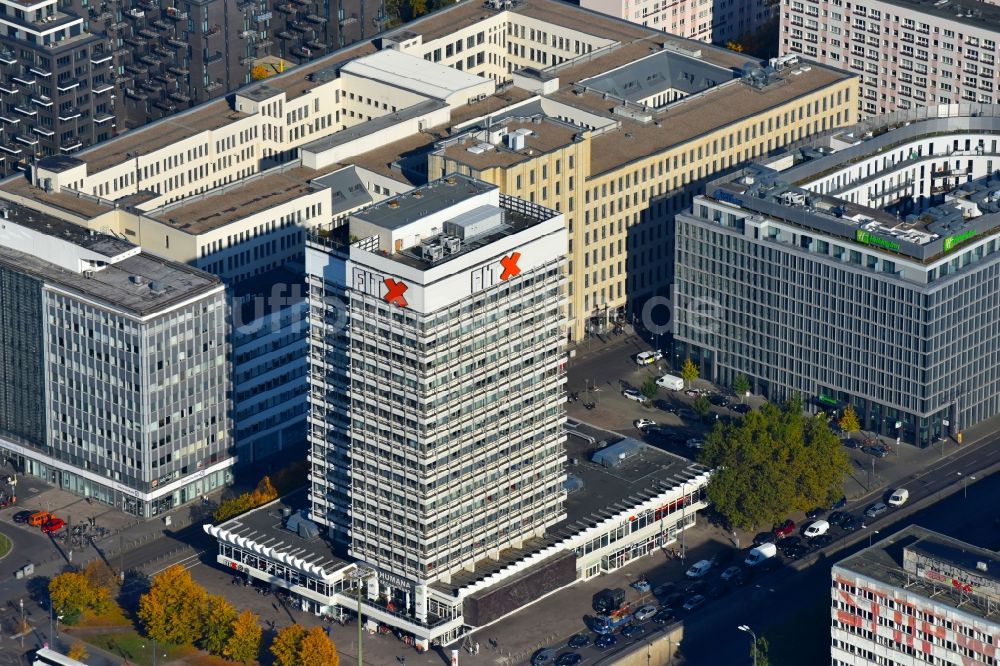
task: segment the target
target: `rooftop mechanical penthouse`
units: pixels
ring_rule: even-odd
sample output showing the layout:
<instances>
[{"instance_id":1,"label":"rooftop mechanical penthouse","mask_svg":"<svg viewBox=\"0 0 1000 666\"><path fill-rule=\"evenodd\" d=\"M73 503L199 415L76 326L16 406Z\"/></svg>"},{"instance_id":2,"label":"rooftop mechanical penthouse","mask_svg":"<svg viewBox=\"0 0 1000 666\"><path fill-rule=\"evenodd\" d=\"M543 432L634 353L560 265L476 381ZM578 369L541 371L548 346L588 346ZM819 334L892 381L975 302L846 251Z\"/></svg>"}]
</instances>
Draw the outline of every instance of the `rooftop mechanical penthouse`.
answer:
<instances>
[{"instance_id":1,"label":"rooftop mechanical penthouse","mask_svg":"<svg viewBox=\"0 0 1000 666\"><path fill-rule=\"evenodd\" d=\"M997 152L1000 129L996 106L971 107L952 106L891 119L891 125L876 120L846 132L834 133L812 146L710 183L705 196L696 198L692 212L679 217L676 260L679 312L674 324L678 343L702 363L706 376L727 385L738 372L753 378L755 390L777 399L795 392L824 410L854 404L864 428L924 447L1000 412L1000 238L1000 156Z\"/></svg>"}]
</instances>

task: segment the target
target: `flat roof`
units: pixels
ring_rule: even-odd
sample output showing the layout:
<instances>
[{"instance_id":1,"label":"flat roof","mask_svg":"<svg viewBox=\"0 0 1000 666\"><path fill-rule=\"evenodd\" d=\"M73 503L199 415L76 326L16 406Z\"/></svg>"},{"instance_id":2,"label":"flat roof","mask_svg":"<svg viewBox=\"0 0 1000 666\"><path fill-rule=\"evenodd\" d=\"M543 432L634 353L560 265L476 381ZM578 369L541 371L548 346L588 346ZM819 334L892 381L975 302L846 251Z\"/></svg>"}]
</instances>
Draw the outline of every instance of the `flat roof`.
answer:
<instances>
[{"instance_id":1,"label":"flat roof","mask_svg":"<svg viewBox=\"0 0 1000 666\"><path fill-rule=\"evenodd\" d=\"M526 540L522 548L501 550L499 559L479 561L474 571L460 571L452 574L450 583L436 582L433 587L455 595L459 589L480 580L532 554L573 536L621 512L625 507L640 504L671 488L679 488L683 482L692 480L708 471L707 467L645 444L640 452L613 468L606 468L590 461L599 441L612 445L626 439L620 434L572 420L567 423L566 451L569 462L566 473L582 482L582 487L569 492L565 505L566 518L550 527L543 537Z\"/></svg>"},{"instance_id":2,"label":"flat roof","mask_svg":"<svg viewBox=\"0 0 1000 666\"><path fill-rule=\"evenodd\" d=\"M1000 7L989 3L976 0L947 0L943 2L939 0L883 0L888 4L926 14L931 17L946 19L979 28L993 28L1000 27Z\"/></svg>"},{"instance_id":3,"label":"flat roof","mask_svg":"<svg viewBox=\"0 0 1000 666\"><path fill-rule=\"evenodd\" d=\"M304 167L277 173L265 172L263 177L243 179L229 186L186 198L174 204L144 213L148 217L172 224L171 220L176 220L176 228L190 234L201 234L295 199L314 190L308 182L320 172Z\"/></svg>"},{"instance_id":4,"label":"flat roof","mask_svg":"<svg viewBox=\"0 0 1000 666\"><path fill-rule=\"evenodd\" d=\"M136 245L118 237L107 235L12 202L2 201L0 207L5 216L0 221L7 219L15 224L39 233L57 238L102 255L110 259L134 249ZM4 236L0 232L0 242Z\"/></svg>"},{"instance_id":5,"label":"flat roof","mask_svg":"<svg viewBox=\"0 0 1000 666\"><path fill-rule=\"evenodd\" d=\"M274 551L299 559L321 569L326 576L353 564L334 555L329 544L322 535L324 528L320 525L321 535L309 539L303 538L296 533L284 528L283 509L288 509L293 513L309 509L308 488L303 488L262 507L241 515L217 526L233 535L245 538L258 546L268 547Z\"/></svg>"},{"instance_id":6,"label":"flat roof","mask_svg":"<svg viewBox=\"0 0 1000 666\"><path fill-rule=\"evenodd\" d=\"M92 272L90 277L60 267L34 255L0 246L0 263L16 272L31 275L50 285L56 286L108 304L137 316L147 316L218 287L222 283L216 276L185 265L142 252ZM108 251L120 252L136 247L119 239L99 234L91 236L89 230L48 215L19 207L21 212L13 213L15 207L8 203L7 207L13 221L17 221L16 215L32 216L32 226L51 224L53 236L66 237L71 242L76 242L77 237L90 248L98 247Z\"/></svg>"},{"instance_id":7,"label":"flat roof","mask_svg":"<svg viewBox=\"0 0 1000 666\"><path fill-rule=\"evenodd\" d=\"M579 82L582 85L600 92L605 92L634 102L671 89L680 90L687 94L696 94L736 77L736 73L730 68L719 66L707 61L671 50L666 49L618 68Z\"/></svg>"},{"instance_id":8,"label":"flat roof","mask_svg":"<svg viewBox=\"0 0 1000 666\"><path fill-rule=\"evenodd\" d=\"M898 532L834 564L833 576L837 575L839 569L866 577L885 585L897 588L902 592L927 598L929 604L949 607L957 611L988 620L996 624L1000 623L1000 607L996 599L977 594L978 586L973 584L971 592L960 590L953 585L951 577L946 575L937 581L908 562L918 554L924 561L933 560L965 578L971 575L994 584L1000 583L1000 560L997 553L915 525L911 525ZM979 561L986 565L986 572L976 568Z\"/></svg>"},{"instance_id":9,"label":"flat roof","mask_svg":"<svg viewBox=\"0 0 1000 666\"><path fill-rule=\"evenodd\" d=\"M372 79L434 99L442 100L465 89L481 85L486 81L483 77L391 49L385 49L361 59L354 60L342 66L341 71L353 75Z\"/></svg>"},{"instance_id":10,"label":"flat roof","mask_svg":"<svg viewBox=\"0 0 1000 666\"><path fill-rule=\"evenodd\" d=\"M12 195L38 201L76 216L92 218L114 210L114 206L108 202L99 201L93 197L73 194L69 192L47 192L43 189L35 186L22 174L14 174L2 186L3 191Z\"/></svg>"},{"instance_id":11,"label":"flat roof","mask_svg":"<svg viewBox=\"0 0 1000 666\"><path fill-rule=\"evenodd\" d=\"M430 215L447 209L463 201L489 191L498 189L496 185L458 174L453 174L448 177L430 182L413 190L388 199L353 214L352 219L357 219L382 228L392 230L406 226Z\"/></svg>"},{"instance_id":12,"label":"flat roof","mask_svg":"<svg viewBox=\"0 0 1000 666\"><path fill-rule=\"evenodd\" d=\"M505 168L521 162L535 158L533 152L544 154L571 144L576 136L585 131L577 127L546 117L537 123L528 118L505 122L508 133L524 129L525 145L524 149L514 151L502 143L494 145L478 141L466 136L459 140L451 142L437 151L449 159L478 170L499 167Z\"/></svg>"}]
</instances>

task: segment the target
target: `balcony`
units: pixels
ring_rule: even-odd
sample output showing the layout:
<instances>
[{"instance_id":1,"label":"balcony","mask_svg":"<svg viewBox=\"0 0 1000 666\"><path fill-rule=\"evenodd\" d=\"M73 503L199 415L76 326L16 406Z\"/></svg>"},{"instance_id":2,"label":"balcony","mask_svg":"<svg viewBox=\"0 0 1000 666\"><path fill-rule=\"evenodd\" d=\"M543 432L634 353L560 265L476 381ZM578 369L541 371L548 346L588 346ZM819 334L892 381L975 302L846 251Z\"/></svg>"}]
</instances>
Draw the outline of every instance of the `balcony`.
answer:
<instances>
[{"instance_id":1,"label":"balcony","mask_svg":"<svg viewBox=\"0 0 1000 666\"><path fill-rule=\"evenodd\" d=\"M29 135L24 135L18 134L14 136L15 140L26 145L31 146L36 146L39 142L37 138Z\"/></svg>"},{"instance_id":2,"label":"balcony","mask_svg":"<svg viewBox=\"0 0 1000 666\"><path fill-rule=\"evenodd\" d=\"M188 70L181 67L175 66L171 66L167 68L167 71L179 77L185 77L189 74Z\"/></svg>"},{"instance_id":3,"label":"balcony","mask_svg":"<svg viewBox=\"0 0 1000 666\"><path fill-rule=\"evenodd\" d=\"M77 108L73 107L65 110L59 111L58 115L59 121L68 121L77 118L81 117L81 111Z\"/></svg>"},{"instance_id":4,"label":"balcony","mask_svg":"<svg viewBox=\"0 0 1000 666\"><path fill-rule=\"evenodd\" d=\"M155 31L148 28L143 28L138 31L139 35L145 38L150 40L154 40L158 39L160 35Z\"/></svg>"},{"instance_id":5,"label":"balcony","mask_svg":"<svg viewBox=\"0 0 1000 666\"><path fill-rule=\"evenodd\" d=\"M83 145L80 141L72 141L69 144L60 146L60 150L64 152L69 152L78 149Z\"/></svg>"},{"instance_id":6,"label":"balcony","mask_svg":"<svg viewBox=\"0 0 1000 666\"><path fill-rule=\"evenodd\" d=\"M163 85L155 80L150 80L139 83L139 88L151 93L158 93L163 90Z\"/></svg>"},{"instance_id":7,"label":"balcony","mask_svg":"<svg viewBox=\"0 0 1000 666\"><path fill-rule=\"evenodd\" d=\"M148 99L148 95L144 91L128 88L124 91L126 96L137 100L144 100Z\"/></svg>"},{"instance_id":8,"label":"balcony","mask_svg":"<svg viewBox=\"0 0 1000 666\"><path fill-rule=\"evenodd\" d=\"M17 63L18 61L13 51L2 51L0 54L0 63L8 65L12 65Z\"/></svg>"},{"instance_id":9,"label":"balcony","mask_svg":"<svg viewBox=\"0 0 1000 666\"><path fill-rule=\"evenodd\" d=\"M31 96L31 102L35 104L44 108L49 108L53 105L53 101L49 97L42 95L37 96Z\"/></svg>"},{"instance_id":10,"label":"balcony","mask_svg":"<svg viewBox=\"0 0 1000 666\"><path fill-rule=\"evenodd\" d=\"M99 112L94 115L94 122L98 124L103 124L109 122L115 118L115 116L111 114L104 112Z\"/></svg>"},{"instance_id":11,"label":"balcony","mask_svg":"<svg viewBox=\"0 0 1000 666\"><path fill-rule=\"evenodd\" d=\"M186 104L190 102L191 98L187 95L180 92L172 92L167 95L170 99L177 101L177 102Z\"/></svg>"},{"instance_id":12,"label":"balcony","mask_svg":"<svg viewBox=\"0 0 1000 666\"><path fill-rule=\"evenodd\" d=\"M296 9L293 5L285 3L287 4L279 4L274 7L274 10L283 13L288 14L292 14L296 12Z\"/></svg>"},{"instance_id":13,"label":"balcony","mask_svg":"<svg viewBox=\"0 0 1000 666\"><path fill-rule=\"evenodd\" d=\"M175 48L185 48L189 45L187 42L174 38L168 38L167 43Z\"/></svg>"},{"instance_id":14,"label":"balcony","mask_svg":"<svg viewBox=\"0 0 1000 666\"><path fill-rule=\"evenodd\" d=\"M0 83L0 93L8 95L12 94L16 94L19 92L18 88L14 85L10 83Z\"/></svg>"},{"instance_id":15,"label":"balcony","mask_svg":"<svg viewBox=\"0 0 1000 666\"><path fill-rule=\"evenodd\" d=\"M264 12L256 16L254 19L257 22L263 22L271 20L273 17L273 13L269 11L268 12Z\"/></svg>"},{"instance_id":16,"label":"balcony","mask_svg":"<svg viewBox=\"0 0 1000 666\"><path fill-rule=\"evenodd\" d=\"M166 30L170 30L174 27L172 25L166 22L161 19L158 19L152 23L153 27L160 31Z\"/></svg>"},{"instance_id":17,"label":"balcony","mask_svg":"<svg viewBox=\"0 0 1000 666\"><path fill-rule=\"evenodd\" d=\"M20 124L20 119L15 116L10 116L0 115L0 123L3 123L5 126L8 125L12 126Z\"/></svg>"},{"instance_id":18,"label":"balcony","mask_svg":"<svg viewBox=\"0 0 1000 666\"><path fill-rule=\"evenodd\" d=\"M204 32L205 37L210 37L221 33L221 26L217 24L214 25Z\"/></svg>"},{"instance_id":19,"label":"balcony","mask_svg":"<svg viewBox=\"0 0 1000 666\"><path fill-rule=\"evenodd\" d=\"M96 83L93 85L92 92L95 94L102 94L114 90L114 86L105 82L100 83Z\"/></svg>"},{"instance_id":20,"label":"balcony","mask_svg":"<svg viewBox=\"0 0 1000 666\"><path fill-rule=\"evenodd\" d=\"M177 106L173 103L162 101L156 101L153 106L168 113L172 113L177 110Z\"/></svg>"},{"instance_id":21,"label":"balcony","mask_svg":"<svg viewBox=\"0 0 1000 666\"><path fill-rule=\"evenodd\" d=\"M168 7L166 10L166 16L170 19L176 21L185 20L188 18L188 14L185 12L179 12L176 8L172 7Z\"/></svg>"},{"instance_id":22,"label":"balcony","mask_svg":"<svg viewBox=\"0 0 1000 666\"><path fill-rule=\"evenodd\" d=\"M19 155L23 152L21 148L13 145L0 144L0 150L8 154L13 155Z\"/></svg>"},{"instance_id":23,"label":"balcony","mask_svg":"<svg viewBox=\"0 0 1000 666\"><path fill-rule=\"evenodd\" d=\"M36 81L35 77L25 74L13 76L12 77L13 82L23 85L28 86L34 85Z\"/></svg>"},{"instance_id":24,"label":"balcony","mask_svg":"<svg viewBox=\"0 0 1000 666\"><path fill-rule=\"evenodd\" d=\"M81 84L77 81L64 81L57 84L57 90L61 93L68 92L78 87Z\"/></svg>"},{"instance_id":25,"label":"balcony","mask_svg":"<svg viewBox=\"0 0 1000 666\"><path fill-rule=\"evenodd\" d=\"M102 53L98 54L92 54L91 59L91 64L96 65L112 61L112 55L109 53Z\"/></svg>"},{"instance_id":26,"label":"balcony","mask_svg":"<svg viewBox=\"0 0 1000 666\"><path fill-rule=\"evenodd\" d=\"M166 48L162 46L159 46L153 49L153 53L163 59L170 60L174 60L175 52Z\"/></svg>"},{"instance_id":27,"label":"balcony","mask_svg":"<svg viewBox=\"0 0 1000 666\"><path fill-rule=\"evenodd\" d=\"M133 47L138 49L142 49L147 44L146 40L140 37L132 36L124 40L125 43Z\"/></svg>"},{"instance_id":28,"label":"balcony","mask_svg":"<svg viewBox=\"0 0 1000 666\"><path fill-rule=\"evenodd\" d=\"M54 136L54 131L46 128L40 127L32 127L32 131L37 134L44 137L48 138Z\"/></svg>"},{"instance_id":29,"label":"balcony","mask_svg":"<svg viewBox=\"0 0 1000 666\"><path fill-rule=\"evenodd\" d=\"M310 14L306 16L306 20L312 23L319 24L325 23L329 20L323 17L314 14Z\"/></svg>"},{"instance_id":30,"label":"balcony","mask_svg":"<svg viewBox=\"0 0 1000 666\"><path fill-rule=\"evenodd\" d=\"M16 112L27 117L33 117L37 115L37 111L32 108L18 105L14 107L15 112Z\"/></svg>"},{"instance_id":31,"label":"balcony","mask_svg":"<svg viewBox=\"0 0 1000 666\"><path fill-rule=\"evenodd\" d=\"M46 78L51 76L51 72L39 67L31 67L29 71L41 77Z\"/></svg>"}]
</instances>

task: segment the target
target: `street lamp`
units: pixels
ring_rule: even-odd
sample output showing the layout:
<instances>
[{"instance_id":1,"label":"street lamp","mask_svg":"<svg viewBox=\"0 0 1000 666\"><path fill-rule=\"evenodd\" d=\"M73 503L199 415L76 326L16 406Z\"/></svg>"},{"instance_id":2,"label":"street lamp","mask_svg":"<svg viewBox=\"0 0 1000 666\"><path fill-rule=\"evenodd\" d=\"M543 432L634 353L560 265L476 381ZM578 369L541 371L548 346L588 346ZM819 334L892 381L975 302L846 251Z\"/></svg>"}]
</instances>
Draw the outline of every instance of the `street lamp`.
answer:
<instances>
[{"instance_id":1,"label":"street lamp","mask_svg":"<svg viewBox=\"0 0 1000 666\"><path fill-rule=\"evenodd\" d=\"M21 614L21 625L19 629L19 633L21 634L21 646L23 649L24 643L25 623L24 606L23 597L19 601L20 610Z\"/></svg>"},{"instance_id":2,"label":"street lamp","mask_svg":"<svg viewBox=\"0 0 1000 666\"><path fill-rule=\"evenodd\" d=\"M358 666L362 666L363 662L362 657L362 642L363 638L362 629L362 607L361 603L362 595L362 589L364 582L373 577L377 576L377 572L372 568L358 566L346 576L347 579L354 582L357 588L357 613L358 635Z\"/></svg>"},{"instance_id":3,"label":"street lamp","mask_svg":"<svg viewBox=\"0 0 1000 666\"><path fill-rule=\"evenodd\" d=\"M869 534L869 548L872 546L873 540L874 535L880 534L878 530L872 530ZM868 526L865 525L861 527L865 528L863 529L868 529Z\"/></svg>"},{"instance_id":4,"label":"street lamp","mask_svg":"<svg viewBox=\"0 0 1000 666\"><path fill-rule=\"evenodd\" d=\"M754 666L756 666L757 662L757 638L755 634L748 625L739 625L738 629L751 635L753 643L752 644L752 648L753 660Z\"/></svg>"},{"instance_id":5,"label":"street lamp","mask_svg":"<svg viewBox=\"0 0 1000 666\"><path fill-rule=\"evenodd\" d=\"M967 494L968 484L969 480L975 481L976 477L973 475L967 476L963 476L962 472L956 472L959 477L964 479L963 490L963 498L967 500Z\"/></svg>"}]
</instances>

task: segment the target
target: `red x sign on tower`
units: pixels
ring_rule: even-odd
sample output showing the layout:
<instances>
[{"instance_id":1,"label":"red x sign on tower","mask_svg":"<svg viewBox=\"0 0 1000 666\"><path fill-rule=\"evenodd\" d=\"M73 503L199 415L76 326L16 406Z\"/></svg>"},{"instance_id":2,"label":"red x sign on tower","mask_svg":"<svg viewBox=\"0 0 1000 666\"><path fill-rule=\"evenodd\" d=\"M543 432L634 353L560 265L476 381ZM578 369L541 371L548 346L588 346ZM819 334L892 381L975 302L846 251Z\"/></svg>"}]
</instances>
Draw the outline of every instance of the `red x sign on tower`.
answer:
<instances>
[{"instance_id":1,"label":"red x sign on tower","mask_svg":"<svg viewBox=\"0 0 1000 666\"><path fill-rule=\"evenodd\" d=\"M520 274L521 269L516 265L522 255L518 252L513 252L513 253L501 259L500 262L504 269L500 276L502 280L507 280Z\"/></svg>"},{"instance_id":2,"label":"red x sign on tower","mask_svg":"<svg viewBox=\"0 0 1000 666\"><path fill-rule=\"evenodd\" d=\"M397 282L391 278L385 278L384 282L387 288L384 300L391 304L394 304L400 307L407 307L407 302L403 295L408 287L401 281Z\"/></svg>"}]
</instances>

